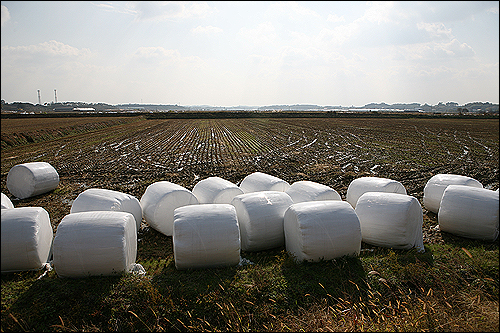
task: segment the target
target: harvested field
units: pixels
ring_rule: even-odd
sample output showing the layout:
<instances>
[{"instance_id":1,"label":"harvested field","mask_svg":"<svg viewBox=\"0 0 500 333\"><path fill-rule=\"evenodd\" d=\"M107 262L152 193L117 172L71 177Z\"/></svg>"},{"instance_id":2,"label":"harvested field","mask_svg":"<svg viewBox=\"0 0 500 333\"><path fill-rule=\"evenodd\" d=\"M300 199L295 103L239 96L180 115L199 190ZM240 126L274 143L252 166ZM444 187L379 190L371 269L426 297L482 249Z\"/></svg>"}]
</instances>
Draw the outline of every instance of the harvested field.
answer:
<instances>
[{"instance_id":1,"label":"harvested field","mask_svg":"<svg viewBox=\"0 0 500 333\"><path fill-rule=\"evenodd\" d=\"M58 278L52 270L44 280L36 280L39 273L2 274L2 331L20 330L135 331L149 330L168 331L291 331L307 330L356 331L374 330L433 331L496 331L498 327L498 243L473 242L468 253L464 241L439 231L436 215L424 209L424 242L426 253L418 256L412 251L395 251L377 248L363 243L360 259L349 259L302 266L292 264L281 249L241 255L257 265L196 272L176 272L173 261L172 239L157 232L143 222L139 235L137 259L147 270L148 279L134 277L106 280L68 281ZM422 118L256 118L234 119L148 119L137 116L101 118L43 119L2 119L1 189L12 201L15 207L40 206L48 210L55 233L60 220L69 213L72 201L85 189L96 187L124 192L140 198L150 184L164 179L192 190L199 180L216 175L237 184L247 175L256 171L264 172L288 181L310 180L330 186L345 200L347 188L351 181L362 176L386 177L401 182L409 193L422 203L424 185L434 175L440 173L462 174L476 179L489 189L496 190L499 186L499 119ZM6 186L7 172L16 164L37 161L48 162L59 172L60 183L57 189L35 197L21 200L13 198ZM44 289L55 301L45 308Z\"/></svg>"},{"instance_id":2,"label":"harvested field","mask_svg":"<svg viewBox=\"0 0 500 333\"><path fill-rule=\"evenodd\" d=\"M86 188L97 187L125 192L140 198L149 184L161 180L167 180L191 189L200 180L210 176L218 176L238 184L248 174L259 171L273 175L292 183L299 180L310 180L330 186L339 192L344 200L348 185L353 179L363 176L376 176L399 180L406 188L408 193L422 200L424 186L429 178L438 173L452 173L466 175L477 179L487 188L498 189L498 119L392 119L376 118L360 119L350 118L328 119L188 119L148 120L141 117L119 118L44 119L2 119L2 145L9 141L10 147L2 148L2 192L10 196L6 186L6 176L11 167L19 163L45 161L56 167L61 180L59 188L55 192L24 200L13 200L15 206L38 205L48 208L55 228L61 218L69 212L69 203ZM27 133L41 142L15 145L14 137L27 137ZM54 131L61 134L51 136L44 142L42 133ZM63 136L72 128L84 132Z\"/></svg>"},{"instance_id":3,"label":"harvested field","mask_svg":"<svg viewBox=\"0 0 500 333\"><path fill-rule=\"evenodd\" d=\"M116 125L128 123L135 120L131 118L102 117L89 120L85 118L37 118L33 120L21 119L2 119L1 146L2 149L7 149L11 147L31 143L40 142L91 131Z\"/></svg>"}]
</instances>

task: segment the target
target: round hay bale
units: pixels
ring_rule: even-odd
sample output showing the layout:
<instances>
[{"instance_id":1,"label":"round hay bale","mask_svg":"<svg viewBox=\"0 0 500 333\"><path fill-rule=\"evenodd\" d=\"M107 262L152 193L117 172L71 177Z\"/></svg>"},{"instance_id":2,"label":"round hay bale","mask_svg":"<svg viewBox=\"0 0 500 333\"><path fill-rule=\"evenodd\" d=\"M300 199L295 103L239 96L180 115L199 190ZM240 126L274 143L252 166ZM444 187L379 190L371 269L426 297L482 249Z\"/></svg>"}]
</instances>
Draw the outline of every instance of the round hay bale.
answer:
<instances>
[{"instance_id":1,"label":"round hay bale","mask_svg":"<svg viewBox=\"0 0 500 333\"><path fill-rule=\"evenodd\" d=\"M106 189L92 188L86 190L78 195L76 199L73 202L69 213L74 213L90 211L119 211L131 213L135 218L137 231L138 229L139 231L142 220L142 208L138 199L131 195L117 191Z\"/></svg>"},{"instance_id":2,"label":"round hay bale","mask_svg":"<svg viewBox=\"0 0 500 333\"><path fill-rule=\"evenodd\" d=\"M337 191L330 187L316 182L308 181L297 181L292 184L289 189L285 191L292 199L294 203L313 201L336 200L342 200L341 197Z\"/></svg>"},{"instance_id":3,"label":"round hay bale","mask_svg":"<svg viewBox=\"0 0 500 333\"><path fill-rule=\"evenodd\" d=\"M361 237L360 222L351 205L345 201L331 200L325 201L311 201L292 204L285 213L284 218L284 226L286 245L287 251L294 256L297 261L312 261L329 260L346 255L358 255L361 248Z\"/></svg>"},{"instance_id":4,"label":"round hay bale","mask_svg":"<svg viewBox=\"0 0 500 333\"><path fill-rule=\"evenodd\" d=\"M279 191L284 192L290 187L289 183L277 177L267 174L260 172L254 172L254 173L247 175L242 181L239 186L244 193L248 193L262 191Z\"/></svg>"},{"instance_id":5,"label":"round hay bale","mask_svg":"<svg viewBox=\"0 0 500 333\"><path fill-rule=\"evenodd\" d=\"M420 251L424 251L422 226L423 224L423 214L421 206L419 202L415 197L403 194L382 192L366 192L358 199L355 211L358 216L361 227L362 241L372 245L397 249L409 249L415 247Z\"/></svg>"},{"instance_id":6,"label":"round hay bale","mask_svg":"<svg viewBox=\"0 0 500 333\"><path fill-rule=\"evenodd\" d=\"M228 266L237 265L240 261L240 235L235 207L229 204L201 204L199 205L191 205L177 208L174 212L173 239L173 245L175 264L177 269L195 269L211 267Z\"/></svg>"},{"instance_id":7,"label":"round hay bale","mask_svg":"<svg viewBox=\"0 0 500 333\"><path fill-rule=\"evenodd\" d=\"M156 230L168 236L172 236L173 232L174 214L175 209L182 206L199 204L195 195L187 189L177 184L166 181L160 181L149 185L140 200L143 212L143 216L148 225L149 225Z\"/></svg>"},{"instance_id":8,"label":"round hay bale","mask_svg":"<svg viewBox=\"0 0 500 333\"><path fill-rule=\"evenodd\" d=\"M90 211L68 214L63 218L58 226L53 245L53 263L56 273L61 277L79 277L120 274L134 269L137 251L137 236L135 219L132 213L112 211Z\"/></svg>"},{"instance_id":9,"label":"round hay bale","mask_svg":"<svg viewBox=\"0 0 500 333\"><path fill-rule=\"evenodd\" d=\"M423 201L423 206L428 210L435 213L438 213L442 197L445 190L449 185L462 185L474 187L479 188L483 188L483 185L478 181L470 177L461 175L451 174L437 174L429 179L424 188Z\"/></svg>"},{"instance_id":10,"label":"round hay bale","mask_svg":"<svg viewBox=\"0 0 500 333\"><path fill-rule=\"evenodd\" d=\"M1 271L6 272L32 270L36 270L42 268L48 262L50 258L53 236L53 232L48 212L44 209L40 207L18 207L20 208L1 209Z\"/></svg>"},{"instance_id":11,"label":"round hay bale","mask_svg":"<svg viewBox=\"0 0 500 333\"><path fill-rule=\"evenodd\" d=\"M192 191L192 193L197 197L199 204L230 204L232 199L237 195L243 194L243 192L238 186L231 182L222 178L218 177L210 177L196 183Z\"/></svg>"},{"instance_id":12,"label":"round hay bale","mask_svg":"<svg viewBox=\"0 0 500 333\"><path fill-rule=\"evenodd\" d=\"M8 173L6 183L7 187L11 194L20 199L23 199L45 193L57 188L59 181L59 175L53 166L45 162L31 162L29 163L19 164L12 167Z\"/></svg>"},{"instance_id":13,"label":"round hay bale","mask_svg":"<svg viewBox=\"0 0 500 333\"><path fill-rule=\"evenodd\" d=\"M237 213L241 236L241 249L244 251L259 251L284 246L284 240L283 220L285 212L293 202L289 195L284 192L278 191L261 191L259 192L246 193L234 197L231 203L235 208Z\"/></svg>"},{"instance_id":14,"label":"round hay bale","mask_svg":"<svg viewBox=\"0 0 500 333\"><path fill-rule=\"evenodd\" d=\"M9 209L14 208L14 206L10 199L3 193L1 193L1 209Z\"/></svg>"},{"instance_id":15,"label":"round hay bale","mask_svg":"<svg viewBox=\"0 0 500 333\"><path fill-rule=\"evenodd\" d=\"M357 202L361 195L367 192L383 192L392 193L407 194L405 187L399 182L391 179L375 177L361 177L352 181L348 187L346 197L346 201L350 203L354 209L356 208Z\"/></svg>"},{"instance_id":16,"label":"round hay bale","mask_svg":"<svg viewBox=\"0 0 500 333\"><path fill-rule=\"evenodd\" d=\"M487 241L494 241L498 238L499 230L499 192L481 188L464 185L449 185L444 191L440 205L438 216L438 222L441 231L452 233L459 236Z\"/></svg>"}]
</instances>

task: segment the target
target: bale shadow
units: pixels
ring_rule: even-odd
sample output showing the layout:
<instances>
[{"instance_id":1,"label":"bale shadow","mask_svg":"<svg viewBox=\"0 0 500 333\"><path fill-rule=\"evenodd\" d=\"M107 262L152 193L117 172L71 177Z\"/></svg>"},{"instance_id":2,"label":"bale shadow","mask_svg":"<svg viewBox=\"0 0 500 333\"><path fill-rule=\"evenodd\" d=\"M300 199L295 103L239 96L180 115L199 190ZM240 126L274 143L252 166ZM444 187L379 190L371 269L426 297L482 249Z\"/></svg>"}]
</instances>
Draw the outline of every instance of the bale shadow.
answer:
<instances>
[{"instance_id":1,"label":"bale shadow","mask_svg":"<svg viewBox=\"0 0 500 333\"><path fill-rule=\"evenodd\" d=\"M456 235L452 233L441 231L441 236L445 243L458 247L463 248L483 248L488 251L493 251L499 249L500 242L500 238L498 236L495 241L488 241L468 238Z\"/></svg>"},{"instance_id":2,"label":"bale shadow","mask_svg":"<svg viewBox=\"0 0 500 333\"><path fill-rule=\"evenodd\" d=\"M109 315L103 306L112 289L121 280L121 275L113 276L94 276L83 278L59 278L53 270L45 276L33 280L30 286L24 291L20 295L12 306L6 311L2 305L2 330L44 331L57 329L68 330L86 326L85 321L107 323L106 319L96 321L100 317L105 318ZM36 272L25 272L2 274L2 285L8 281L26 281L26 275L40 275L40 271ZM108 327L101 327L100 330L108 330ZM70 325L65 327L64 321Z\"/></svg>"}]
</instances>

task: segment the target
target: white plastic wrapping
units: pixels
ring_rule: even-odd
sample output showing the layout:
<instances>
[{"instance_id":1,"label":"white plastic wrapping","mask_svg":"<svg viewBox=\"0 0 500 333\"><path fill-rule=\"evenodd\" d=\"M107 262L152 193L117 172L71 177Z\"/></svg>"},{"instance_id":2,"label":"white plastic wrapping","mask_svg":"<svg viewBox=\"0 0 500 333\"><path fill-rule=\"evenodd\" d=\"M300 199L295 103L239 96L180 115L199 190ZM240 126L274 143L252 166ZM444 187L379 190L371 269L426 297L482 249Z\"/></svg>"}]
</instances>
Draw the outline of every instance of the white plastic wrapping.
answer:
<instances>
[{"instance_id":1,"label":"white plastic wrapping","mask_svg":"<svg viewBox=\"0 0 500 333\"><path fill-rule=\"evenodd\" d=\"M106 211L90 211L68 214L61 221L57 229L53 244L53 266L59 277L79 277L120 274L134 270L137 251L137 235L134 216L128 212Z\"/></svg>"},{"instance_id":2,"label":"white plastic wrapping","mask_svg":"<svg viewBox=\"0 0 500 333\"><path fill-rule=\"evenodd\" d=\"M391 179L376 177L361 177L352 181L348 187L346 195L346 201L350 203L354 209L355 207L356 209L357 201L364 193L369 192L383 192L392 193L407 194L405 187L399 182Z\"/></svg>"},{"instance_id":3,"label":"white plastic wrapping","mask_svg":"<svg viewBox=\"0 0 500 333\"><path fill-rule=\"evenodd\" d=\"M278 191L261 191L259 192L246 193L234 197L231 203L236 209L241 237L241 249L244 251L259 251L283 246L285 242L283 226L284 213L293 202L290 196L284 192Z\"/></svg>"},{"instance_id":4,"label":"white plastic wrapping","mask_svg":"<svg viewBox=\"0 0 500 333\"><path fill-rule=\"evenodd\" d=\"M478 181L470 177L465 176L461 175L451 174L437 174L429 179L424 188L423 201L423 206L429 211L436 213L438 213L442 196L447 186L452 185L462 185L474 187L479 188L483 188L483 185Z\"/></svg>"},{"instance_id":5,"label":"white plastic wrapping","mask_svg":"<svg viewBox=\"0 0 500 333\"><path fill-rule=\"evenodd\" d=\"M18 207L20 208L4 209L1 210L1 272L32 270L40 269L50 258L53 235L53 231L48 212L44 209L40 207Z\"/></svg>"},{"instance_id":6,"label":"white plastic wrapping","mask_svg":"<svg viewBox=\"0 0 500 333\"><path fill-rule=\"evenodd\" d=\"M29 163L19 164L12 167L8 173L6 183L7 187L11 194L18 198L23 199L45 193L57 188L59 181L59 175L53 166L46 162L31 162Z\"/></svg>"},{"instance_id":7,"label":"white plastic wrapping","mask_svg":"<svg viewBox=\"0 0 500 333\"><path fill-rule=\"evenodd\" d=\"M421 206L419 202L415 197L403 194L382 192L367 192L361 196L358 200L355 210L360 222L361 227L362 241L372 245L397 249L409 249L414 247L420 251L424 251L422 226L423 224L423 214Z\"/></svg>"},{"instance_id":8,"label":"white plastic wrapping","mask_svg":"<svg viewBox=\"0 0 500 333\"><path fill-rule=\"evenodd\" d=\"M499 233L499 192L481 188L462 185L449 185L444 192L440 205L438 216L439 227L441 231L452 233L464 237L489 241L495 241Z\"/></svg>"},{"instance_id":9,"label":"white plastic wrapping","mask_svg":"<svg viewBox=\"0 0 500 333\"><path fill-rule=\"evenodd\" d=\"M148 225L149 225L156 230L168 236L172 236L173 232L174 214L175 209L182 206L199 204L196 197L192 192L180 185L166 181L159 181L148 186L140 201L143 211L143 216Z\"/></svg>"},{"instance_id":10,"label":"white plastic wrapping","mask_svg":"<svg viewBox=\"0 0 500 333\"><path fill-rule=\"evenodd\" d=\"M137 231L138 229L139 231L142 220L142 208L138 199L131 195L124 193L107 189L93 188L86 190L78 195L76 199L73 202L69 213L74 213L90 211L119 211L131 213L135 218Z\"/></svg>"},{"instance_id":11,"label":"white plastic wrapping","mask_svg":"<svg viewBox=\"0 0 500 333\"><path fill-rule=\"evenodd\" d=\"M332 200L325 201L313 201L297 203L291 205L284 215L284 227L287 251L294 256L297 261L301 261L305 260L310 261L328 260L347 255L358 255L361 247L361 236L360 223L354 210L350 204L344 201Z\"/></svg>"},{"instance_id":12,"label":"white plastic wrapping","mask_svg":"<svg viewBox=\"0 0 500 333\"><path fill-rule=\"evenodd\" d=\"M236 212L234 207L229 204L202 204L198 205L192 205L176 208L174 214L173 239L173 249L176 268L180 270L185 269L194 269L223 266L230 266L239 264L240 260L240 235Z\"/></svg>"},{"instance_id":13,"label":"white plastic wrapping","mask_svg":"<svg viewBox=\"0 0 500 333\"><path fill-rule=\"evenodd\" d=\"M278 191L285 192L291 185L287 182L279 178L265 173L259 172L254 172L254 173L247 175L242 181L239 186L244 193L248 193L262 191Z\"/></svg>"},{"instance_id":14,"label":"white plastic wrapping","mask_svg":"<svg viewBox=\"0 0 500 333\"><path fill-rule=\"evenodd\" d=\"M338 192L332 188L326 185L315 182L309 181L298 181L294 182L286 192L292 199L294 203L313 201L336 200L342 200Z\"/></svg>"},{"instance_id":15,"label":"white plastic wrapping","mask_svg":"<svg viewBox=\"0 0 500 333\"><path fill-rule=\"evenodd\" d=\"M1 209L9 209L14 208L14 206L10 199L3 193L1 193Z\"/></svg>"},{"instance_id":16,"label":"white plastic wrapping","mask_svg":"<svg viewBox=\"0 0 500 333\"><path fill-rule=\"evenodd\" d=\"M210 177L205 179L198 182L193 188L192 193L197 197L199 204L230 204L232 199L237 195L243 194L243 192L238 186L231 182L222 178L218 177Z\"/></svg>"}]
</instances>

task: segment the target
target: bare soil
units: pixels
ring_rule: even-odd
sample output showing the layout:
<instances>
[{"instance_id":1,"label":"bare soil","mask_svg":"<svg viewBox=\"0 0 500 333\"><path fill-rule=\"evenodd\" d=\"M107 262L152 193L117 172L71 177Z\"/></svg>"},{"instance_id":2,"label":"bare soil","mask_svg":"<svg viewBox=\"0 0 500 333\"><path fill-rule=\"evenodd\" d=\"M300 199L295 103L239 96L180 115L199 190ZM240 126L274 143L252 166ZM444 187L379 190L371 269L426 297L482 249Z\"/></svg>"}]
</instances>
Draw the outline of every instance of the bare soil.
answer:
<instances>
[{"instance_id":1,"label":"bare soil","mask_svg":"<svg viewBox=\"0 0 500 333\"><path fill-rule=\"evenodd\" d=\"M49 213L55 232L61 219L69 213L72 201L85 189L93 187L117 190L140 198L151 183L163 180L174 182L191 190L198 181L211 176L218 176L237 184L247 175L256 171L265 172L292 183L301 180L310 180L333 187L344 199L351 180L364 176L386 177L401 182L409 195L415 196L422 204L423 190L428 180L438 173L462 174L477 179L487 188L495 190L499 187L499 119L345 118L321 119L317 118L251 119L146 119L142 117L127 117L93 118L87 117L70 119L2 119L1 191L11 199L15 207L30 206L44 207ZM56 190L35 197L19 200L11 195L6 186L7 173L15 164L45 160L59 172L60 184ZM444 242L437 226L436 215L424 209L424 243Z\"/></svg>"}]
</instances>

